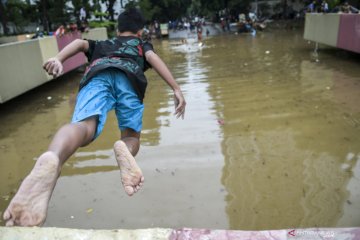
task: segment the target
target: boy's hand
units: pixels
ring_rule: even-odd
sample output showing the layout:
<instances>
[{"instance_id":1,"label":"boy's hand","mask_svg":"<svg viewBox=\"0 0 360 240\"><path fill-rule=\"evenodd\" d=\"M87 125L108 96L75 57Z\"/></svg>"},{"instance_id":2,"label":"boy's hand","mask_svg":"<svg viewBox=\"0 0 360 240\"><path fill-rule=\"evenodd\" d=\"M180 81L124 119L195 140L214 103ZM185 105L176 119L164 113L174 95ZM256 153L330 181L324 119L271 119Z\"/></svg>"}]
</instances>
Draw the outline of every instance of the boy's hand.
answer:
<instances>
[{"instance_id":1,"label":"boy's hand","mask_svg":"<svg viewBox=\"0 0 360 240\"><path fill-rule=\"evenodd\" d=\"M186 102L181 91L182 90L175 90L174 93L175 110L175 114L177 118L181 117L183 120L185 115L185 110Z\"/></svg>"},{"instance_id":2,"label":"boy's hand","mask_svg":"<svg viewBox=\"0 0 360 240\"><path fill-rule=\"evenodd\" d=\"M59 76L63 71L63 66L59 59L55 57L48 59L43 65L43 67L46 71L49 74L54 76L55 77Z\"/></svg>"}]
</instances>

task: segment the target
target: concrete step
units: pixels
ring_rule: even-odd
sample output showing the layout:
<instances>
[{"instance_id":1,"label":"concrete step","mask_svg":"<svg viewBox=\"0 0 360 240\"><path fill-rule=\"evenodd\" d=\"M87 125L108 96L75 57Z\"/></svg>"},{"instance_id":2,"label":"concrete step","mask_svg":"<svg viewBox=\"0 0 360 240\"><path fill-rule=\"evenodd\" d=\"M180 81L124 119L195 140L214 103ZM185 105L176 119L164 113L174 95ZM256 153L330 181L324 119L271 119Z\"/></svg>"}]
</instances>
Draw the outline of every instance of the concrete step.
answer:
<instances>
[{"instance_id":1,"label":"concrete step","mask_svg":"<svg viewBox=\"0 0 360 240\"><path fill-rule=\"evenodd\" d=\"M155 228L130 230L120 229L115 230L71 229L65 228L11 227L0 227L0 239L3 240L120 240L163 240L167 239L172 240L191 240L196 239L229 240L241 239L248 240L268 240L272 239L281 240L298 240L302 239L313 240L324 239L335 240L356 240L360 239L360 228L319 228L299 229L277 230L255 231L223 230L197 229L186 228L180 229Z\"/></svg>"}]
</instances>

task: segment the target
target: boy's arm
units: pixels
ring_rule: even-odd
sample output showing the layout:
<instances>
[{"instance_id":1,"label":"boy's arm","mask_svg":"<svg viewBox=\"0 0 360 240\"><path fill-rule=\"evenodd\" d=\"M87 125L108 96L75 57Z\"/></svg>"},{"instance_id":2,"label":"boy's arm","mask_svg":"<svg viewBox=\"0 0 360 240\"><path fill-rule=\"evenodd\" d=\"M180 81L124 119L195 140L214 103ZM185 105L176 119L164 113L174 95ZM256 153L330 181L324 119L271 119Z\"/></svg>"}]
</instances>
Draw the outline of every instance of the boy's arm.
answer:
<instances>
[{"instance_id":1,"label":"boy's arm","mask_svg":"<svg viewBox=\"0 0 360 240\"><path fill-rule=\"evenodd\" d=\"M158 55L151 50L145 53L145 56L147 61L163 79L172 89L174 92L175 110L175 114L177 118L182 117L184 120L186 102L179 86L172 75L170 71L166 65Z\"/></svg>"},{"instance_id":2,"label":"boy's arm","mask_svg":"<svg viewBox=\"0 0 360 240\"><path fill-rule=\"evenodd\" d=\"M43 64L43 68L47 71L47 73L56 77L60 75L63 71L63 67L62 63L69 58L80 52L87 52L89 48L89 44L87 40L76 39L65 47L54 57L49 59Z\"/></svg>"}]
</instances>

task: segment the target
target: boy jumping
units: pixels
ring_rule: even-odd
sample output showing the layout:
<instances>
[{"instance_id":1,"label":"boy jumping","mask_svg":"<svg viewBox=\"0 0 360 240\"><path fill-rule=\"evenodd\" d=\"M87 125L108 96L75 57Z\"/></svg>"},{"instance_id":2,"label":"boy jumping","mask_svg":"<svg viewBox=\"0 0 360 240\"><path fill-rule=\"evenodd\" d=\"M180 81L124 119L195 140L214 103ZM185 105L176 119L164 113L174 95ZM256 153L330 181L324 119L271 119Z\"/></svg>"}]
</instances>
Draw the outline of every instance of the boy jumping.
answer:
<instances>
[{"instance_id":1,"label":"boy jumping","mask_svg":"<svg viewBox=\"0 0 360 240\"><path fill-rule=\"evenodd\" d=\"M141 40L142 30L144 26L144 19L140 12L134 8L125 11L118 17L118 36L114 39L103 41L82 40L78 39L68 45L53 58L51 58L44 63L43 68L50 74L57 76L61 74L63 68L62 63L67 59L80 52L84 52L90 63L81 81L73 116L71 123L65 125L58 130L49 146L47 151L40 156L30 174L25 178L16 194L5 211L3 217L6 222L6 226L39 226L43 224L46 218L49 201L63 165L70 156L80 147L87 145L99 136L105 123L107 114L110 110L115 109L119 127L121 131L121 140L116 141L114 145L115 156L120 169L122 183L126 193L130 196L137 192L145 181L141 171L134 158L140 148L140 133L142 128L143 102L147 81L144 72L151 66L174 91L175 109L175 116L184 118L186 102L179 87L168 68L158 55L154 53L152 44Z\"/></svg>"}]
</instances>

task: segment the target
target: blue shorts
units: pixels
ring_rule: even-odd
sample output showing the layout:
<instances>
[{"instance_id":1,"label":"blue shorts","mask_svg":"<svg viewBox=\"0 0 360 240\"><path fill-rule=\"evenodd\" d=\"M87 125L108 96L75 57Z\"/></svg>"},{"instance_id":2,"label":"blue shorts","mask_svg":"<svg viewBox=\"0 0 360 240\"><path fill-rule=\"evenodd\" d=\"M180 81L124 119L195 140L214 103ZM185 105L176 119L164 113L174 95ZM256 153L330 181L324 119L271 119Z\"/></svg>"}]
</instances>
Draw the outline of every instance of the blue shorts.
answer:
<instances>
[{"instance_id":1,"label":"blue shorts","mask_svg":"<svg viewBox=\"0 0 360 240\"><path fill-rule=\"evenodd\" d=\"M130 81L122 71L115 69L108 68L99 72L79 91L73 116L72 123L79 122L91 117L96 116L98 117L98 122L94 140L102 131L107 117L107 113L114 108L118 121L118 125L121 130L128 128L132 129L137 132L140 132L142 128L142 119L144 108L144 106L139 99Z\"/></svg>"}]
</instances>

